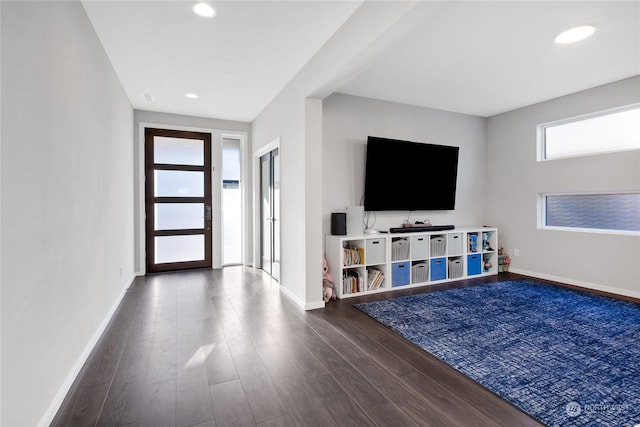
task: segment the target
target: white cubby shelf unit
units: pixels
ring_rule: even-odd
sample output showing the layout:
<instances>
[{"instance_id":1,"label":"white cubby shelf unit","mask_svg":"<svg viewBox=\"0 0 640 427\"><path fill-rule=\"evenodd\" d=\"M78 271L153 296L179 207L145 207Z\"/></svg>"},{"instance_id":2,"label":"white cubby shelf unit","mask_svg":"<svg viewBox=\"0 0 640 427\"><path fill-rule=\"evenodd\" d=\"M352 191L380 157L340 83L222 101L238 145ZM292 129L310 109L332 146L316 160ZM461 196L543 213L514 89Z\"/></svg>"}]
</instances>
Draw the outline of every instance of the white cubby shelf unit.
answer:
<instances>
[{"instance_id":1,"label":"white cubby shelf unit","mask_svg":"<svg viewBox=\"0 0 640 427\"><path fill-rule=\"evenodd\" d=\"M326 258L335 286L338 298L344 298L463 279L498 274L498 230L493 227L465 227L442 231L370 234L353 236L343 235L326 235Z\"/></svg>"}]
</instances>

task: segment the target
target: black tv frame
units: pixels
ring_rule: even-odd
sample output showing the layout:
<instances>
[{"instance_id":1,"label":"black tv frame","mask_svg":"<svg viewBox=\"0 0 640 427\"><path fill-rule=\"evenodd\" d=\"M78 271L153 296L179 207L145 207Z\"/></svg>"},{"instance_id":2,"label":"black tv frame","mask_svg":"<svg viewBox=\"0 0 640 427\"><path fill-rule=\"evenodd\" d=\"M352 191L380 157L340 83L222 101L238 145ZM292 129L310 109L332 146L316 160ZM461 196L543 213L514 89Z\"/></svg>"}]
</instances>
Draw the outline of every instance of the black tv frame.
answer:
<instances>
[{"instance_id":1,"label":"black tv frame","mask_svg":"<svg viewBox=\"0 0 640 427\"><path fill-rule=\"evenodd\" d=\"M435 211L454 210L457 190L457 180L459 157L459 147L378 137L368 136L365 168L364 211Z\"/></svg>"}]
</instances>

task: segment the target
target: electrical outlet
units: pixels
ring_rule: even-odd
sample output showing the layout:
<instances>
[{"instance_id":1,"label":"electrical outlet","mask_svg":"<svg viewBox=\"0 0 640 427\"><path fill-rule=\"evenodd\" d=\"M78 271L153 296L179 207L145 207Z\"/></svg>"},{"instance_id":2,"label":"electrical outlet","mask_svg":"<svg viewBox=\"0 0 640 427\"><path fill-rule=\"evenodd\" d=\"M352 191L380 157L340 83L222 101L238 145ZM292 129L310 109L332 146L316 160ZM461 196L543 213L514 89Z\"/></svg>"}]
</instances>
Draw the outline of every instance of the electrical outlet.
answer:
<instances>
[{"instance_id":1,"label":"electrical outlet","mask_svg":"<svg viewBox=\"0 0 640 427\"><path fill-rule=\"evenodd\" d=\"M519 248L514 248L513 253L513 255L517 257L520 256L520 252Z\"/></svg>"}]
</instances>

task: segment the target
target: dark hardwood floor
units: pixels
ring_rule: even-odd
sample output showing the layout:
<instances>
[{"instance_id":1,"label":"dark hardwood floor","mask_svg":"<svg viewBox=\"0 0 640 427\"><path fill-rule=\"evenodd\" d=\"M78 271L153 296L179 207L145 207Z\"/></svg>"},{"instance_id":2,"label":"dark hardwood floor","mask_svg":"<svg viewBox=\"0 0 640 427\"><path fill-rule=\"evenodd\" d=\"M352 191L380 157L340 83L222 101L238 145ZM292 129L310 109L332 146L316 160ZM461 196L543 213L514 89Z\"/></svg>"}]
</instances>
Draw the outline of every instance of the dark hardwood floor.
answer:
<instances>
[{"instance_id":1,"label":"dark hardwood floor","mask_svg":"<svg viewBox=\"0 0 640 427\"><path fill-rule=\"evenodd\" d=\"M221 270L203 270L153 275L136 279L124 298L115 315L76 381L54 421L52 426L311 426L541 426L537 421L352 307L357 302L521 277L509 274L329 302L324 309L304 312L279 293L277 284L259 270L240 267L228 267Z\"/></svg>"}]
</instances>

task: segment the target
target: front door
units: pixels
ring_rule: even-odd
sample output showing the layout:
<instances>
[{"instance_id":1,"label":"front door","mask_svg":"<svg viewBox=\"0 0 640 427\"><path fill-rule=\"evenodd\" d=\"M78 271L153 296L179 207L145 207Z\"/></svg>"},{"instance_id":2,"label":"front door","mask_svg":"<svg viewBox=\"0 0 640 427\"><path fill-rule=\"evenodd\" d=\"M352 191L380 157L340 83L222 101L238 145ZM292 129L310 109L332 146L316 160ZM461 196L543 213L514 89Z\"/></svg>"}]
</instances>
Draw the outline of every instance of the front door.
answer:
<instances>
[{"instance_id":1,"label":"front door","mask_svg":"<svg viewBox=\"0 0 640 427\"><path fill-rule=\"evenodd\" d=\"M212 264L212 245L211 134L206 133L146 128L145 132L146 194L146 271L150 273L155 272L199 268L210 268Z\"/></svg>"}]
</instances>

